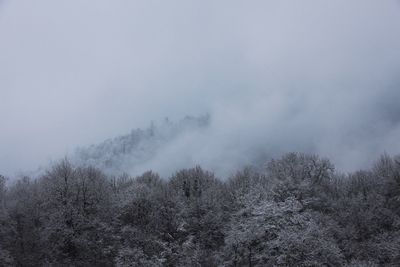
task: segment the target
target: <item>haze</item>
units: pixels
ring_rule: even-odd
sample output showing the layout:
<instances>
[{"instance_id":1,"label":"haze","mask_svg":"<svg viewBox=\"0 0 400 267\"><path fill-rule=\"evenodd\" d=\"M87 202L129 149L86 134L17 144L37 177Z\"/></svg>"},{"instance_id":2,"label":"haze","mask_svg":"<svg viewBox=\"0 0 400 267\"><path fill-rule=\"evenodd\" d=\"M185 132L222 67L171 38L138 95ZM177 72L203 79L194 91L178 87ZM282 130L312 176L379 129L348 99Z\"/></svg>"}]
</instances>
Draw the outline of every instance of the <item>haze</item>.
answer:
<instances>
[{"instance_id":1,"label":"haze","mask_svg":"<svg viewBox=\"0 0 400 267\"><path fill-rule=\"evenodd\" d=\"M398 1L347 0L329 1L146 1L99 0L95 1L6 0L0 2L0 172L10 176L37 168L70 153L78 146L88 145L128 132L133 128L148 126L152 120L160 120L166 117L176 121L187 115L210 114L211 123L206 132L193 133L173 142L144 166L167 174L175 169L198 164L224 174L239 162L250 163L253 152L276 156L289 151L316 153L329 158L342 170L355 170L371 163L379 153L399 154L400 147L400 6Z\"/></svg>"}]
</instances>

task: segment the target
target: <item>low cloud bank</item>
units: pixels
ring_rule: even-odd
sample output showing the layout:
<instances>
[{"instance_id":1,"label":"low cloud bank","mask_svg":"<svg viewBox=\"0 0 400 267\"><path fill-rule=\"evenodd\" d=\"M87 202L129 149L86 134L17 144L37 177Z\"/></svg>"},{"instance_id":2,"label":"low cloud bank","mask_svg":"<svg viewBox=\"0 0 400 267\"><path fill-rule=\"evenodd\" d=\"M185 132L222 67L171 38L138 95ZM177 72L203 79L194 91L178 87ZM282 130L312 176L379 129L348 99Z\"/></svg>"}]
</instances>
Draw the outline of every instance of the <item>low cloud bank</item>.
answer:
<instances>
[{"instance_id":1,"label":"low cloud bank","mask_svg":"<svg viewBox=\"0 0 400 267\"><path fill-rule=\"evenodd\" d=\"M366 0L325 2L309 1L256 1L251 3L240 1L203 1L199 2L175 1L116 1L98 0L96 4L75 0L62 3L48 0L28 1L6 1L0 1L0 100L0 172L10 176L21 170L29 170L73 152L75 147L89 145L130 131L134 127L145 128L151 120L167 117L176 122L188 114L210 114L210 123L205 129L185 131L152 152L137 170L153 169L167 175L177 168L200 164L221 174L228 173L239 165L256 162L260 159L292 151L315 153L328 157L342 170L353 170L366 166L380 153L398 154L400 150L400 104L400 6L398 1L382 1Z\"/></svg>"}]
</instances>

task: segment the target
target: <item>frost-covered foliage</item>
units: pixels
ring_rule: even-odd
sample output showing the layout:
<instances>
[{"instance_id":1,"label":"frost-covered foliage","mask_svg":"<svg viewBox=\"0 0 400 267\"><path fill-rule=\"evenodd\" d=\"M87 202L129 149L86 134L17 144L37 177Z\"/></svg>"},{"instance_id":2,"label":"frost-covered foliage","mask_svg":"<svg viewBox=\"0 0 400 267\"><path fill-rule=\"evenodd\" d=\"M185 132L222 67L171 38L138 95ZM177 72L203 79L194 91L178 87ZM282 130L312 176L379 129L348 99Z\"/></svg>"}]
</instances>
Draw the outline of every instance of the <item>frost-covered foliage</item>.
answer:
<instances>
[{"instance_id":1,"label":"frost-covered foliage","mask_svg":"<svg viewBox=\"0 0 400 267\"><path fill-rule=\"evenodd\" d=\"M176 124L167 119L157 124L153 123L145 130L140 129L132 130L130 134L121 136L107 140L99 144L77 149L72 161L82 165L89 165L98 167L107 173L116 173L127 172L134 173L140 171L142 166L145 165L154 158L159 151L176 139L192 131L197 131L205 128L209 125L210 119L209 115L197 117L187 116Z\"/></svg>"},{"instance_id":2,"label":"frost-covered foliage","mask_svg":"<svg viewBox=\"0 0 400 267\"><path fill-rule=\"evenodd\" d=\"M65 159L51 167L43 176L33 180L28 177L23 177L7 187L4 177L0 176L0 266L349 266L400 266L400 157L394 158L385 155L370 169L345 175L336 172L329 160L313 155L290 153L281 158L268 162L262 170L246 168L225 180L218 179L213 173L198 167L178 171L168 179L161 179L158 174L150 171L134 178L126 174L117 177L107 175L99 168L75 165Z\"/></svg>"}]
</instances>

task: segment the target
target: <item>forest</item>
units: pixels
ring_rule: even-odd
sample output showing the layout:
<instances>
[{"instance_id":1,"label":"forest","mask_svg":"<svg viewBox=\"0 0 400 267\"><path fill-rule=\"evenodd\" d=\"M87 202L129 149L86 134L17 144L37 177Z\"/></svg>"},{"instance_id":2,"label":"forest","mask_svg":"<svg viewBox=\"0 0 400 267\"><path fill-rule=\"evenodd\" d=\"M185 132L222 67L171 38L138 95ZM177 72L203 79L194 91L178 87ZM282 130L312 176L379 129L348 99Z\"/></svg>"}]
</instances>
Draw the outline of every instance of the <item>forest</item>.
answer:
<instances>
[{"instance_id":1,"label":"forest","mask_svg":"<svg viewBox=\"0 0 400 267\"><path fill-rule=\"evenodd\" d=\"M298 153L288 153L277 159L270 160L258 168L248 166L225 180L199 166L180 170L168 178L163 178L151 170L133 178L126 173L118 176L107 174L97 167L75 164L66 158L55 163L37 178L23 177L12 181L1 175L0 180L0 266L400 266L400 156L382 155L369 169L348 173L339 172L328 159L313 155Z\"/></svg>"}]
</instances>

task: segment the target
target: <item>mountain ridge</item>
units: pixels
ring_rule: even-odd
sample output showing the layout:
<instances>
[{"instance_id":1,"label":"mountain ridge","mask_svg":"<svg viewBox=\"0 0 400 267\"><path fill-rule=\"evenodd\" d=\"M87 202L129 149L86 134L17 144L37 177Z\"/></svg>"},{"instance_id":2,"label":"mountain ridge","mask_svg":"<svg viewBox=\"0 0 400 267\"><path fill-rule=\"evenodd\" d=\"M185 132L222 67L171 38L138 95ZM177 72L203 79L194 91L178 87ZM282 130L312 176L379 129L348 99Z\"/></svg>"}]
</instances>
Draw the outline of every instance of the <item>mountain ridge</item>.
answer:
<instances>
[{"instance_id":1,"label":"mountain ridge","mask_svg":"<svg viewBox=\"0 0 400 267\"><path fill-rule=\"evenodd\" d=\"M78 147L72 157L72 161L84 165L90 165L98 167L104 170L108 173L119 173L126 172L139 174L140 166L144 165L153 159L157 154L161 150L170 143L188 133L206 129L210 124L211 118L209 114L197 116L186 116L177 122L173 122L167 118L159 122L152 122L148 128L144 129L137 128L132 130L129 134L122 135L112 138L107 139L102 142L83 147Z\"/></svg>"}]
</instances>

